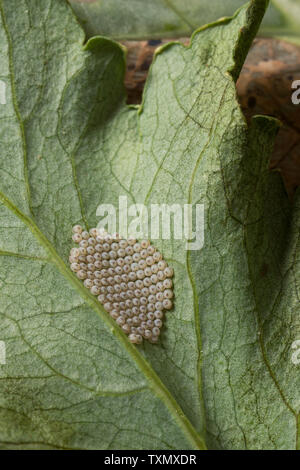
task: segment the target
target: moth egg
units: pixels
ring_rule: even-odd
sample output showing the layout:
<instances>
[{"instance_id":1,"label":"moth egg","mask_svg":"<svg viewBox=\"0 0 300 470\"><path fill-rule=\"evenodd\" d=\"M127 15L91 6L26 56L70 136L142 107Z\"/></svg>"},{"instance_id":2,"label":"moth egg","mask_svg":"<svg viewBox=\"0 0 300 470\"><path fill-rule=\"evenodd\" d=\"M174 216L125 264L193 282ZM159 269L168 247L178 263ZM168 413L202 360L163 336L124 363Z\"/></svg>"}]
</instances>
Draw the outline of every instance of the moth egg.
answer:
<instances>
[{"instance_id":1,"label":"moth egg","mask_svg":"<svg viewBox=\"0 0 300 470\"><path fill-rule=\"evenodd\" d=\"M155 310L163 310L164 307L163 302L159 302L159 301L155 303Z\"/></svg>"},{"instance_id":2,"label":"moth egg","mask_svg":"<svg viewBox=\"0 0 300 470\"><path fill-rule=\"evenodd\" d=\"M139 267L137 263L132 263L131 266L131 270L134 272L138 271Z\"/></svg>"},{"instance_id":3,"label":"moth egg","mask_svg":"<svg viewBox=\"0 0 300 470\"><path fill-rule=\"evenodd\" d=\"M148 247L150 244L149 240L142 240L140 243L140 244L142 248L143 249L149 248Z\"/></svg>"},{"instance_id":4,"label":"moth egg","mask_svg":"<svg viewBox=\"0 0 300 470\"><path fill-rule=\"evenodd\" d=\"M144 336L147 340L148 339L152 337L152 333L151 330L147 329L144 331Z\"/></svg>"},{"instance_id":5,"label":"moth egg","mask_svg":"<svg viewBox=\"0 0 300 470\"><path fill-rule=\"evenodd\" d=\"M149 287L149 292L152 294L156 294L157 292L156 286L151 283Z\"/></svg>"},{"instance_id":6,"label":"moth egg","mask_svg":"<svg viewBox=\"0 0 300 470\"><path fill-rule=\"evenodd\" d=\"M141 290L141 292L144 297L148 297L148 295L150 300L149 292L149 289L147 287L143 287Z\"/></svg>"},{"instance_id":7,"label":"moth egg","mask_svg":"<svg viewBox=\"0 0 300 470\"><path fill-rule=\"evenodd\" d=\"M134 297L134 292L130 290L127 290L127 297L131 299Z\"/></svg>"},{"instance_id":8,"label":"moth egg","mask_svg":"<svg viewBox=\"0 0 300 470\"><path fill-rule=\"evenodd\" d=\"M157 276L157 278L161 281L163 281L166 277L166 275L164 271L158 271Z\"/></svg>"},{"instance_id":9,"label":"moth egg","mask_svg":"<svg viewBox=\"0 0 300 470\"><path fill-rule=\"evenodd\" d=\"M112 234L113 241L114 240L119 241L121 238L119 233L116 232Z\"/></svg>"},{"instance_id":10,"label":"moth egg","mask_svg":"<svg viewBox=\"0 0 300 470\"><path fill-rule=\"evenodd\" d=\"M89 239L89 232L85 231L84 231L81 233L82 239L87 240Z\"/></svg>"},{"instance_id":11,"label":"moth egg","mask_svg":"<svg viewBox=\"0 0 300 470\"><path fill-rule=\"evenodd\" d=\"M138 343L137 335L132 333L130 334L129 334L128 338L130 342L132 342L134 344Z\"/></svg>"},{"instance_id":12,"label":"moth egg","mask_svg":"<svg viewBox=\"0 0 300 470\"><path fill-rule=\"evenodd\" d=\"M119 316L116 321L119 325L124 325L125 323L125 318L123 316Z\"/></svg>"},{"instance_id":13,"label":"moth egg","mask_svg":"<svg viewBox=\"0 0 300 470\"><path fill-rule=\"evenodd\" d=\"M116 319L120 316L118 311L114 309L110 311L110 315L114 320L118 320Z\"/></svg>"},{"instance_id":14,"label":"moth egg","mask_svg":"<svg viewBox=\"0 0 300 470\"><path fill-rule=\"evenodd\" d=\"M81 234L83 230L81 226L79 225L74 225L72 229L73 233L76 233Z\"/></svg>"},{"instance_id":15,"label":"moth egg","mask_svg":"<svg viewBox=\"0 0 300 470\"><path fill-rule=\"evenodd\" d=\"M136 264L140 259L141 257L139 253L134 253L132 257L133 260Z\"/></svg>"},{"instance_id":16,"label":"moth egg","mask_svg":"<svg viewBox=\"0 0 300 470\"><path fill-rule=\"evenodd\" d=\"M102 304L104 304L106 297L104 294L100 294L97 298L98 298L99 302Z\"/></svg>"},{"instance_id":17,"label":"moth egg","mask_svg":"<svg viewBox=\"0 0 300 470\"><path fill-rule=\"evenodd\" d=\"M82 236L80 234L76 233L74 234L73 234L72 238L75 243L80 243L82 240Z\"/></svg>"},{"instance_id":18,"label":"moth egg","mask_svg":"<svg viewBox=\"0 0 300 470\"><path fill-rule=\"evenodd\" d=\"M152 283L151 279L149 277L145 277L143 281L145 287L150 287Z\"/></svg>"},{"instance_id":19,"label":"moth egg","mask_svg":"<svg viewBox=\"0 0 300 470\"><path fill-rule=\"evenodd\" d=\"M136 243L136 239L132 237L129 237L128 240L128 245L130 246L134 246Z\"/></svg>"},{"instance_id":20,"label":"moth egg","mask_svg":"<svg viewBox=\"0 0 300 470\"><path fill-rule=\"evenodd\" d=\"M157 317L154 321L154 323L155 327L160 328L162 327L162 323L161 319L157 319Z\"/></svg>"},{"instance_id":21,"label":"moth egg","mask_svg":"<svg viewBox=\"0 0 300 470\"><path fill-rule=\"evenodd\" d=\"M168 310L170 310L171 309L173 304L172 303L169 299L164 299L163 303L163 307Z\"/></svg>"},{"instance_id":22,"label":"moth egg","mask_svg":"<svg viewBox=\"0 0 300 470\"><path fill-rule=\"evenodd\" d=\"M145 278L145 274L144 271L139 269L139 271L138 269L136 275L139 280L141 280Z\"/></svg>"},{"instance_id":23,"label":"moth egg","mask_svg":"<svg viewBox=\"0 0 300 470\"><path fill-rule=\"evenodd\" d=\"M131 265L133 261L132 256L128 255L129 256L125 256L124 261L126 264Z\"/></svg>"},{"instance_id":24,"label":"moth egg","mask_svg":"<svg viewBox=\"0 0 300 470\"><path fill-rule=\"evenodd\" d=\"M150 256L153 255L156 250L155 250L154 246L150 245L147 247L147 252Z\"/></svg>"},{"instance_id":25,"label":"moth egg","mask_svg":"<svg viewBox=\"0 0 300 470\"><path fill-rule=\"evenodd\" d=\"M125 249L128 245L127 241L123 239L119 241L119 244L120 248Z\"/></svg>"},{"instance_id":26,"label":"moth egg","mask_svg":"<svg viewBox=\"0 0 300 470\"><path fill-rule=\"evenodd\" d=\"M89 234L93 237L96 238L98 234L98 230L96 228L92 228L89 230Z\"/></svg>"},{"instance_id":27,"label":"moth egg","mask_svg":"<svg viewBox=\"0 0 300 470\"><path fill-rule=\"evenodd\" d=\"M159 328L156 326L155 325L152 329L152 333L154 337L158 337L160 334L160 328Z\"/></svg>"},{"instance_id":28,"label":"moth egg","mask_svg":"<svg viewBox=\"0 0 300 470\"><path fill-rule=\"evenodd\" d=\"M85 271L83 270L79 270L78 272L77 270L77 274L76 272L78 278L82 280L86 279L87 275Z\"/></svg>"},{"instance_id":29,"label":"moth egg","mask_svg":"<svg viewBox=\"0 0 300 470\"><path fill-rule=\"evenodd\" d=\"M123 270L122 267L117 265L118 266L115 266L114 270L115 274L119 275L120 276L124 275L123 274Z\"/></svg>"},{"instance_id":30,"label":"moth egg","mask_svg":"<svg viewBox=\"0 0 300 470\"><path fill-rule=\"evenodd\" d=\"M159 270L161 271L165 269L167 266L166 262L164 260L160 260L162 261L159 261L157 265Z\"/></svg>"},{"instance_id":31,"label":"moth egg","mask_svg":"<svg viewBox=\"0 0 300 470\"><path fill-rule=\"evenodd\" d=\"M154 313L155 318L160 319L164 318L163 317L163 312L159 310L156 310Z\"/></svg>"},{"instance_id":32,"label":"moth egg","mask_svg":"<svg viewBox=\"0 0 300 470\"><path fill-rule=\"evenodd\" d=\"M144 270L145 275L146 277L150 277L152 274L150 267L146 267Z\"/></svg>"},{"instance_id":33,"label":"moth egg","mask_svg":"<svg viewBox=\"0 0 300 470\"><path fill-rule=\"evenodd\" d=\"M154 263L154 260L152 256L148 256L146 259L146 264L151 267Z\"/></svg>"},{"instance_id":34,"label":"moth egg","mask_svg":"<svg viewBox=\"0 0 300 470\"><path fill-rule=\"evenodd\" d=\"M170 278L166 278L163 282L163 285L165 289L171 289L173 285L172 280Z\"/></svg>"},{"instance_id":35,"label":"moth egg","mask_svg":"<svg viewBox=\"0 0 300 470\"><path fill-rule=\"evenodd\" d=\"M128 284L124 282L121 282L120 285L117 285L120 287L120 291L122 290L123 292L127 291L128 287Z\"/></svg>"},{"instance_id":36,"label":"moth egg","mask_svg":"<svg viewBox=\"0 0 300 470\"><path fill-rule=\"evenodd\" d=\"M140 243L136 243L133 247L134 251L137 253L139 253L142 249L141 245Z\"/></svg>"},{"instance_id":37,"label":"moth egg","mask_svg":"<svg viewBox=\"0 0 300 470\"><path fill-rule=\"evenodd\" d=\"M138 264L139 264L139 268L143 270L144 269L147 267L147 264L145 259L141 259Z\"/></svg>"},{"instance_id":38,"label":"moth egg","mask_svg":"<svg viewBox=\"0 0 300 470\"><path fill-rule=\"evenodd\" d=\"M109 256L110 258L115 260L117 258L117 254L114 250L110 250L112 251L109 251Z\"/></svg>"},{"instance_id":39,"label":"moth egg","mask_svg":"<svg viewBox=\"0 0 300 470\"><path fill-rule=\"evenodd\" d=\"M85 279L84 284L85 287L89 289L93 286L93 281L89 279Z\"/></svg>"},{"instance_id":40,"label":"moth egg","mask_svg":"<svg viewBox=\"0 0 300 470\"><path fill-rule=\"evenodd\" d=\"M129 334L131 330L130 326L126 323L123 325L122 326L122 330L127 334Z\"/></svg>"},{"instance_id":41,"label":"moth egg","mask_svg":"<svg viewBox=\"0 0 300 470\"><path fill-rule=\"evenodd\" d=\"M156 251L153 255L153 258L155 262L159 262L162 258L162 256L160 252Z\"/></svg>"},{"instance_id":42,"label":"moth egg","mask_svg":"<svg viewBox=\"0 0 300 470\"><path fill-rule=\"evenodd\" d=\"M173 276L174 272L172 268L171 267L167 267L164 269L164 273L167 278L169 278Z\"/></svg>"},{"instance_id":43,"label":"moth egg","mask_svg":"<svg viewBox=\"0 0 300 470\"><path fill-rule=\"evenodd\" d=\"M144 335L145 329L140 326L138 327L137 328L137 333L142 336Z\"/></svg>"},{"instance_id":44,"label":"moth egg","mask_svg":"<svg viewBox=\"0 0 300 470\"><path fill-rule=\"evenodd\" d=\"M119 257L124 258L126 254L125 249L120 248L119 250L118 248L117 254ZM125 261L126 263L126 260Z\"/></svg>"},{"instance_id":45,"label":"moth egg","mask_svg":"<svg viewBox=\"0 0 300 470\"><path fill-rule=\"evenodd\" d=\"M137 278L137 274L134 272L129 272L128 276L131 281L135 281Z\"/></svg>"},{"instance_id":46,"label":"moth egg","mask_svg":"<svg viewBox=\"0 0 300 470\"><path fill-rule=\"evenodd\" d=\"M80 245L79 249L78 249L81 256L86 256L87 252L85 247L81 247Z\"/></svg>"},{"instance_id":47,"label":"moth egg","mask_svg":"<svg viewBox=\"0 0 300 470\"><path fill-rule=\"evenodd\" d=\"M157 264L153 264L151 267L151 270L153 274L158 274L156 273L160 270L159 269Z\"/></svg>"},{"instance_id":48,"label":"moth egg","mask_svg":"<svg viewBox=\"0 0 300 470\"><path fill-rule=\"evenodd\" d=\"M80 249L78 248L72 248L70 252L70 256L74 257L75 258L80 257L78 256L82 253L80 253Z\"/></svg>"},{"instance_id":49,"label":"moth egg","mask_svg":"<svg viewBox=\"0 0 300 470\"><path fill-rule=\"evenodd\" d=\"M165 299L169 299L173 298L173 291L170 289L166 289L163 294L163 295Z\"/></svg>"},{"instance_id":50,"label":"moth egg","mask_svg":"<svg viewBox=\"0 0 300 470\"><path fill-rule=\"evenodd\" d=\"M80 270L80 265L77 263L72 263L70 266L71 270L74 272L76 272Z\"/></svg>"},{"instance_id":51,"label":"moth egg","mask_svg":"<svg viewBox=\"0 0 300 470\"><path fill-rule=\"evenodd\" d=\"M113 242L113 239L111 235L107 234L105 237L105 243L109 244L110 246Z\"/></svg>"},{"instance_id":52,"label":"moth egg","mask_svg":"<svg viewBox=\"0 0 300 470\"><path fill-rule=\"evenodd\" d=\"M133 250L132 246L127 246L125 249L125 253L128 257L128 255L132 256L133 254Z\"/></svg>"},{"instance_id":53,"label":"moth egg","mask_svg":"<svg viewBox=\"0 0 300 470\"><path fill-rule=\"evenodd\" d=\"M158 281L160 282L157 282L156 286L158 291L162 292L164 291L164 287L162 282Z\"/></svg>"},{"instance_id":54,"label":"moth egg","mask_svg":"<svg viewBox=\"0 0 300 470\"><path fill-rule=\"evenodd\" d=\"M98 287L94 285L93 285L90 290L92 294L96 296L100 294L100 290L99 287Z\"/></svg>"}]
</instances>

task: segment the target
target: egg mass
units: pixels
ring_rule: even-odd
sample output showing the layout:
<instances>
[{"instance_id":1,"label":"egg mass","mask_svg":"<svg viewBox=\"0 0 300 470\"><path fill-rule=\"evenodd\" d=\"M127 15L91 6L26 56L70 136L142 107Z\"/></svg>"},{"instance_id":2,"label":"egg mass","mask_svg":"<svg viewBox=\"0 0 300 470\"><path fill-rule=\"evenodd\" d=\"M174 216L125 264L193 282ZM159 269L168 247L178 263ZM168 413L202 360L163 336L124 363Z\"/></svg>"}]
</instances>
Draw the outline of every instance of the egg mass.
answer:
<instances>
[{"instance_id":1,"label":"egg mass","mask_svg":"<svg viewBox=\"0 0 300 470\"><path fill-rule=\"evenodd\" d=\"M123 239L117 234L112 235L101 229L93 228L87 232L79 225L74 225L72 239L78 246L71 249L69 259L71 269L83 283L86 288L95 296L128 337L130 342L141 345L144 338L152 343L157 343L163 323L162 319L165 310L170 310L173 306L173 270L163 259L162 254L147 240L138 241L132 238Z\"/></svg>"}]
</instances>

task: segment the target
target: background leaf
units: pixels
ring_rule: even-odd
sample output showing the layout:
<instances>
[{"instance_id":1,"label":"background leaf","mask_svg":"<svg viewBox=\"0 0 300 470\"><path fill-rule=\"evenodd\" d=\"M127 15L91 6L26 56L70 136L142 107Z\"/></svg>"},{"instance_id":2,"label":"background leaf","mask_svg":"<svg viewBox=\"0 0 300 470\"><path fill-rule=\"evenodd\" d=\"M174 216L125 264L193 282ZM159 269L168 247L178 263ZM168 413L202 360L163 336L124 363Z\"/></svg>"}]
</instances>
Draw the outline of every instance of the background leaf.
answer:
<instances>
[{"instance_id":1,"label":"background leaf","mask_svg":"<svg viewBox=\"0 0 300 470\"><path fill-rule=\"evenodd\" d=\"M99 34L118 39L150 39L189 36L197 27L214 21L224 16L230 16L243 4L244 0L154 0L150 2L146 0L129 0L125 2L121 0L69 0L74 10L86 31L88 37ZM265 16L259 35L279 37L300 44L300 0L271 0L270 6Z\"/></svg>"},{"instance_id":2,"label":"background leaf","mask_svg":"<svg viewBox=\"0 0 300 470\"><path fill-rule=\"evenodd\" d=\"M269 119L256 118L249 132L235 97L235 80L264 13L266 1L256 0L235 16L196 33L189 48L174 43L159 50L151 69L141 107L126 107L123 87L124 53L119 45L102 37L90 40L83 51L81 44L84 38L68 6L62 1L1 0L1 79L6 85L6 105L1 106L0 247L0 339L6 343L7 363L0 366L0 440L2 448L166 449L205 448L203 434L210 448L296 448L299 409L299 374L290 357L290 348L299 331L297 310L299 261L297 215L293 222L280 180L267 172L267 159L277 125ZM187 254L183 240L154 241L175 271L176 309L169 314L159 344L134 347L67 266L73 224L82 223L90 227L97 223L96 208L101 203L117 204L119 195L128 195L128 202L205 203L205 249Z\"/></svg>"}]
</instances>

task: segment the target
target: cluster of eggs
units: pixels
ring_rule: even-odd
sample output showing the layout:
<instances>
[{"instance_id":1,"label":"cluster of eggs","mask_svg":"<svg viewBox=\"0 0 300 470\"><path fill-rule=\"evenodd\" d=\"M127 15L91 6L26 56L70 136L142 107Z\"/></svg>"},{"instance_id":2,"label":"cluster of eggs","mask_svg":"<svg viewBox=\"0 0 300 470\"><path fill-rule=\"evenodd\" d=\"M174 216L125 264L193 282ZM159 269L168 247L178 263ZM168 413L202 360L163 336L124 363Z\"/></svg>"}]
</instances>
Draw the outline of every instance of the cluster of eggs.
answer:
<instances>
[{"instance_id":1,"label":"cluster of eggs","mask_svg":"<svg viewBox=\"0 0 300 470\"><path fill-rule=\"evenodd\" d=\"M153 343L157 343L162 325L163 311L172 309L172 302L173 294L172 284L173 270L162 257L161 253L147 240L138 241L133 238L123 239L117 234L111 235L102 229L93 228L85 232L79 224L73 228L72 240L79 246L71 249L69 260L71 269L90 291L94 295L128 336L131 342L140 344L144 338Z\"/></svg>"}]
</instances>

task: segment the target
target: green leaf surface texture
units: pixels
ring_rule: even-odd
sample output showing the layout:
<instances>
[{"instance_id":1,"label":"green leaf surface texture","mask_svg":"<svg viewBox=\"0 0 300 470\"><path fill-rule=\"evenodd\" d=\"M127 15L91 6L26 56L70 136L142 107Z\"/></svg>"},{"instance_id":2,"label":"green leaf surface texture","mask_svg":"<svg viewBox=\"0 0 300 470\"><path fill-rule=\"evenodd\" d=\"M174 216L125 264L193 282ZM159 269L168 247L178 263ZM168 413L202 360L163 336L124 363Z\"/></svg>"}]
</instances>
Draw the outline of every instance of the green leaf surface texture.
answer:
<instances>
[{"instance_id":1,"label":"green leaf surface texture","mask_svg":"<svg viewBox=\"0 0 300 470\"><path fill-rule=\"evenodd\" d=\"M249 129L236 100L235 82L268 3L263 0L254 1L240 9L236 15L196 31L188 47L173 42L157 51L147 82L141 106L127 107L124 90L125 52L119 44L102 37L91 38L83 47L84 35L70 7L64 1L1 0L0 46L1 80L6 85L6 104L0 104L0 339L6 345L6 364L0 365L0 448L5 449L292 449L299 448L299 368L291 361L292 345L299 335L299 198L291 209L278 174L268 172L268 160L278 125L272 118L255 117ZM175 271L175 308L168 315L158 344L132 345L115 322L69 269L68 262L73 224L94 227L99 221L95 211L100 203L117 204L120 195L128 197L128 203L205 204L205 242L201 251L185 251L185 240L155 240L155 244Z\"/></svg>"}]
</instances>

